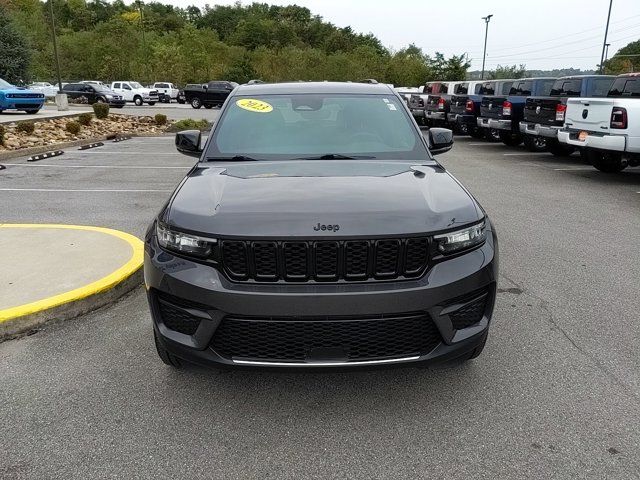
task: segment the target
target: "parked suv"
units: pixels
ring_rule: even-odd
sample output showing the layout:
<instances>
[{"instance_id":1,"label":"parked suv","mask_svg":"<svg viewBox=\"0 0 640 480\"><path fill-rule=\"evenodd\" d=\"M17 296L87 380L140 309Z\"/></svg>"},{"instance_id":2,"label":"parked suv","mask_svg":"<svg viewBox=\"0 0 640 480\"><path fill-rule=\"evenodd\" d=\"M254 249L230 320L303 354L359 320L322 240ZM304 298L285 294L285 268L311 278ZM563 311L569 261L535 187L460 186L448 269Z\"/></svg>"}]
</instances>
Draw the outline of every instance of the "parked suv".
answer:
<instances>
[{"instance_id":1,"label":"parked suv","mask_svg":"<svg viewBox=\"0 0 640 480\"><path fill-rule=\"evenodd\" d=\"M493 95L483 97L481 104L481 116L478 121L484 124L488 123L489 127L498 130L501 142L513 147L523 142L519 124L523 117L525 103L528 96L537 95L548 95L556 78L526 78L514 80L506 91L506 95ZM527 147L531 150L544 150L546 146L544 140L539 137L527 138Z\"/></svg>"},{"instance_id":2,"label":"parked suv","mask_svg":"<svg viewBox=\"0 0 640 480\"><path fill-rule=\"evenodd\" d=\"M164 102L169 103L173 100L177 100L179 90L174 84L166 82L157 82L153 84L152 88L158 91L159 97L163 97L160 100Z\"/></svg>"},{"instance_id":3,"label":"parked suv","mask_svg":"<svg viewBox=\"0 0 640 480\"><path fill-rule=\"evenodd\" d=\"M467 360L478 356L485 345L494 304L498 274L498 246L492 223L471 194L432 157L453 147L452 131L433 127L424 137L397 92L385 84L303 82L238 86L224 105L217 121L203 148L200 130L177 133L177 150L200 159L169 199L146 233L144 272L158 355L164 362L177 368L185 360L205 365L309 369L326 368L359 368L384 365L412 365L456 359Z\"/></svg>"},{"instance_id":4,"label":"parked suv","mask_svg":"<svg viewBox=\"0 0 640 480\"><path fill-rule=\"evenodd\" d=\"M543 137L546 141L547 149L553 154L559 156L569 155L574 151L575 147L560 143L557 138L558 132L564 124L567 101L568 97L606 97L615 77L602 75L585 75L583 76L573 76L558 78L554 83L548 96L535 96L527 98L524 111L523 119L520 123L520 131L527 138Z\"/></svg>"},{"instance_id":5,"label":"parked suv","mask_svg":"<svg viewBox=\"0 0 640 480\"><path fill-rule=\"evenodd\" d=\"M111 106L117 108L122 108L126 103L123 97L108 88L108 87L96 84L82 83L71 83L63 86L62 92L65 93L72 102L91 104L96 103L107 103Z\"/></svg>"},{"instance_id":6,"label":"parked suv","mask_svg":"<svg viewBox=\"0 0 640 480\"><path fill-rule=\"evenodd\" d=\"M564 128L557 133L560 142L583 149L587 158L595 168L608 173L618 172L630 165L635 166L640 165L640 73L619 75L614 81L606 97L568 98Z\"/></svg>"},{"instance_id":7,"label":"parked suv","mask_svg":"<svg viewBox=\"0 0 640 480\"><path fill-rule=\"evenodd\" d=\"M146 103L151 106L158 102L159 98L157 90L143 87L140 83L133 81L117 81L111 83L111 90L122 96L123 99L127 102L133 102L135 105L140 106Z\"/></svg>"},{"instance_id":8,"label":"parked suv","mask_svg":"<svg viewBox=\"0 0 640 480\"><path fill-rule=\"evenodd\" d=\"M21 110L31 114L37 113L42 107L45 101L45 97L44 93L32 91L22 87L17 87L0 78L0 113L5 110Z\"/></svg>"},{"instance_id":9,"label":"parked suv","mask_svg":"<svg viewBox=\"0 0 640 480\"><path fill-rule=\"evenodd\" d=\"M235 82L223 81L211 81L206 84L194 86L186 86L184 90L185 99L193 108L198 109L203 106L208 109L215 107L221 107L230 93L239 85Z\"/></svg>"}]
</instances>

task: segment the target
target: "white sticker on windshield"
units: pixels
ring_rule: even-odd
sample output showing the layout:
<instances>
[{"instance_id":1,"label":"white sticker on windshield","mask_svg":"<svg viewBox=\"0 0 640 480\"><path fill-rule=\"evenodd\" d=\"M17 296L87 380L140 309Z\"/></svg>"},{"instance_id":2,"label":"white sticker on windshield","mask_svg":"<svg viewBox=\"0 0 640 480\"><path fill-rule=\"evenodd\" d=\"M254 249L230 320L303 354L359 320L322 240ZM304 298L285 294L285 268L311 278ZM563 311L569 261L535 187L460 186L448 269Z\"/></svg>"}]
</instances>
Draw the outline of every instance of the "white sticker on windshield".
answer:
<instances>
[{"instance_id":1,"label":"white sticker on windshield","mask_svg":"<svg viewBox=\"0 0 640 480\"><path fill-rule=\"evenodd\" d=\"M388 108L392 111L396 111L397 109L395 105L390 103L387 103Z\"/></svg>"},{"instance_id":2,"label":"white sticker on windshield","mask_svg":"<svg viewBox=\"0 0 640 480\"><path fill-rule=\"evenodd\" d=\"M385 98L384 97L383 101L388 104L389 102L389 100Z\"/></svg>"}]
</instances>

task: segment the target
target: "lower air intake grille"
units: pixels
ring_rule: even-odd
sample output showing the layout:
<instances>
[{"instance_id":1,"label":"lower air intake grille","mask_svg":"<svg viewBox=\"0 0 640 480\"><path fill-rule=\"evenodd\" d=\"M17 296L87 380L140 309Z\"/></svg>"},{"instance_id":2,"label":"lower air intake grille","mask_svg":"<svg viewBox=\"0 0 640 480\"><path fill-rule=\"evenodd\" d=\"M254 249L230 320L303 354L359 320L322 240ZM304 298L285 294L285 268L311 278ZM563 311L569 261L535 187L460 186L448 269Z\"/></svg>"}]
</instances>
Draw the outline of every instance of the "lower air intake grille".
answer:
<instances>
[{"instance_id":1,"label":"lower air intake grille","mask_svg":"<svg viewBox=\"0 0 640 480\"><path fill-rule=\"evenodd\" d=\"M463 307L449 315L454 329L461 329L466 328L479 322L482 318L484 314L488 297L488 294L484 294L483 296L463 306Z\"/></svg>"},{"instance_id":2,"label":"lower air intake grille","mask_svg":"<svg viewBox=\"0 0 640 480\"><path fill-rule=\"evenodd\" d=\"M313 317L277 318L226 317L216 331L212 343L214 350L222 356L229 358L287 362L300 362L317 360L354 361L399 358L428 353L441 342L439 331L426 313L372 317Z\"/></svg>"},{"instance_id":3,"label":"lower air intake grille","mask_svg":"<svg viewBox=\"0 0 640 480\"><path fill-rule=\"evenodd\" d=\"M186 309L190 308L200 310L207 310L209 307L187 300L182 299L164 293L156 294L158 308L162 321L167 328L174 331L188 335L193 335L196 331L200 324L201 319L190 314Z\"/></svg>"}]
</instances>

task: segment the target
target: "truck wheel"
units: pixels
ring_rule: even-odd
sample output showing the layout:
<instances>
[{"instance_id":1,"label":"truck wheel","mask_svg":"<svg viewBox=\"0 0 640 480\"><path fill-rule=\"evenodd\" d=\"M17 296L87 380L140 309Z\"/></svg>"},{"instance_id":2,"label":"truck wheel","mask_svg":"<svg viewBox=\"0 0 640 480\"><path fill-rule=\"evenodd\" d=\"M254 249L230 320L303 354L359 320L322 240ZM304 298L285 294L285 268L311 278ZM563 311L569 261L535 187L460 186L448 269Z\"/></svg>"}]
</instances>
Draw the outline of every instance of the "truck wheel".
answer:
<instances>
[{"instance_id":1,"label":"truck wheel","mask_svg":"<svg viewBox=\"0 0 640 480\"><path fill-rule=\"evenodd\" d=\"M566 157L571 155L575 151L575 147L570 146L565 144L561 144L561 143L557 141L548 142L548 150L552 155L562 157Z\"/></svg>"},{"instance_id":2,"label":"truck wheel","mask_svg":"<svg viewBox=\"0 0 640 480\"><path fill-rule=\"evenodd\" d=\"M205 109L209 109L213 108L213 105L209 104L206 104L204 105Z\"/></svg>"},{"instance_id":3,"label":"truck wheel","mask_svg":"<svg viewBox=\"0 0 640 480\"><path fill-rule=\"evenodd\" d=\"M468 130L469 130L469 135L474 138L477 139L481 139L485 136L485 132L480 127L474 126L470 126Z\"/></svg>"},{"instance_id":4,"label":"truck wheel","mask_svg":"<svg viewBox=\"0 0 640 480\"><path fill-rule=\"evenodd\" d=\"M99 97L96 99L96 103L106 103L106 99L103 97Z\"/></svg>"},{"instance_id":5,"label":"truck wheel","mask_svg":"<svg viewBox=\"0 0 640 480\"><path fill-rule=\"evenodd\" d=\"M529 151L534 152L542 152L547 150L547 140L545 137L530 135L524 135L524 142L525 146Z\"/></svg>"},{"instance_id":6,"label":"truck wheel","mask_svg":"<svg viewBox=\"0 0 640 480\"><path fill-rule=\"evenodd\" d=\"M182 365L181 361L176 357L168 352L161 344L158 338L158 333L154 330L154 341L155 345L158 355L164 364L165 363L167 365L177 369L181 369Z\"/></svg>"},{"instance_id":7,"label":"truck wheel","mask_svg":"<svg viewBox=\"0 0 640 480\"><path fill-rule=\"evenodd\" d=\"M24 111L28 114L34 114L38 113L40 109L39 108L37 109L30 109ZM2 112L0 109L0 113Z\"/></svg>"},{"instance_id":8,"label":"truck wheel","mask_svg":"<svg viewBox=\"0 0 640 480\"><path fill-rule=\"evenodd\" d=\"M455 126L455 130L456 128L458 134L463 135L469 135L469 129L470 131L469 125L463 123L459 123Z\"/></svg>"},{"instance_id":9,"label":"truck wheel","mask_svg":"<svg viewBox=\"0 0 640 480\"><path fill-rule=\"evenodd\" d=\"M617 173L626 168L628 164L626 160L622 158L622 153L618 152L608 151L593 149L586 149L586 156L590 163L598 170L605 173Z\"/></svg>"},{"instance_id":10,"label":"truck wheel","mask_svg":"<svg viewBox=\"0 0 640 480\"><path fill-rule=\"evenodd\" d=\"M137 106L141 106L143 105L143 101L142 97L138 96L135 96L134 99L134 104Z\"/></svg>"},{"instance_id":11,"label":"truck wheel","mask_svg":"<svg viewBox=\"0 0 640 480\"><path fill-rule=\"evenodd\" d=\"M512 132L506 131L499 131L499 138L505 145L514 147L520 145L522 142L522 137L519 133L517 134Z\"/></svg>"},{"instance_id":12,"label":"truck wheel","mask_svg":"<svg viewBox=\"0 0 640 480\"><path fill-rule=\"evenodd\" d=\"M191 102L191 106L195 109L199 109L202 107L202 103L201 101L198 97L194 97Z\"/></svg>"}]
</instances>

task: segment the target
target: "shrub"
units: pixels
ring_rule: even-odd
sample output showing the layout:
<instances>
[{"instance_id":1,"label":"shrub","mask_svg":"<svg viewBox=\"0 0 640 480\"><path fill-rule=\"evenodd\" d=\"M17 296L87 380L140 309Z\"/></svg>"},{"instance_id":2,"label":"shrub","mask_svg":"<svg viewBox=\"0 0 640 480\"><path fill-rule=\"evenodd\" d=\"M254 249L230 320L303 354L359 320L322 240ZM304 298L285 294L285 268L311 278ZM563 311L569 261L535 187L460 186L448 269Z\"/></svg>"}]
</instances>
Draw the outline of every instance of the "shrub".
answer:
<instances>
[{"instance_id":1,"label":"shrub","mask_svg":"<svg viewBox=\"0 0 640 480\"><path fill-rule=\"evenodd\" d=\"M165 125L167 122L167 116L159 113L155 115L155 123L158 125Z\"/></svg>"},{"instance_id":2,"label":"shrub","mask_svg":"<svg viewBox=\"0 0 640 480\"><path fill-rule=\"evenodd\" d=\"M16 126L16 131L23 132L28 134L32 134L34 132L35 128L35 123L31 121L19 121Z\"/></svg>"},{"instance_id":3,"label":"shrub","mask_svg":"<svg viewBox=\"0 0 640 480\"><path fill-rule=\"evenodd\" d=\"M194 129L203 131L211 128L211 124L206 120L183 119L178 121L172 125L171 130L175 132L185 130L190 130Z\"/></svg>"},{"instance_id":4,"label":"shrub","mask_svg":"<svg viewBox=\"0 0 640 480\"><path fill-rule=\"evenodd\" d=\"M4 145L4 143L5 127L4 126L0 124L0 145Z\"/></svg>"},{"instance_id":5,"label":"shrub","mask_svg":"<svg viewBox=\"0 0 640 480\"><path fill-rule=\"evenodd\" d=\"M94 103L93 105L93 109L95 114L98 119L104 119L108 117L109 111L109 105L105 103Z\"/></svg>"},{"instance_id":6,"label":"shrub","mask_svg":"<svg viewBox=\"0 0 640 480\"><path fill-rule=\"evenodd\" d=\"M70 133L74 135L76 135L80 132L81 128L81 124L75 121L71 121L66 124L66 130Z\"/></svg>"},{"instance_id":7,"label":"shrub","mask_svg":"<svg viewBox=\"0 0 640 480\"><path fill-rule=\"evenodd\" d=\"M84 126L88 126L91 124L92 120L92 114L90 113L83 113L79 115L78 120L79 124L83 125Z\"/></svg>"}]
</instances>

